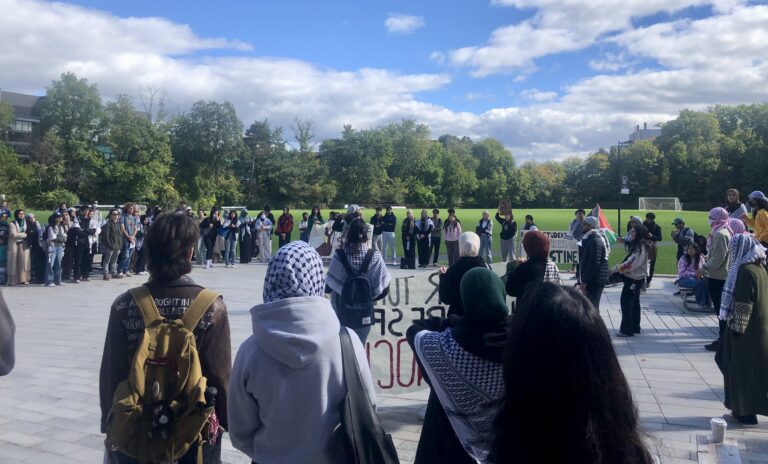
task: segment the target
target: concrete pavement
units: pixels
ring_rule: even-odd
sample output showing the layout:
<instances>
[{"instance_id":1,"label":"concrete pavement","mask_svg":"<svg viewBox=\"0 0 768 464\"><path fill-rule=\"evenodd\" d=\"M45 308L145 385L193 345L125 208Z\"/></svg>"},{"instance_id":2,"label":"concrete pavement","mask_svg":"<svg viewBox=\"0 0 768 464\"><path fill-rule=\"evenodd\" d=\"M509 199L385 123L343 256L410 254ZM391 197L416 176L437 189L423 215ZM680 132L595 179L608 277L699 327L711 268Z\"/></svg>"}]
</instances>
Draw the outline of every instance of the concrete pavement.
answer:
<instances>
[{"instance_id":1,"label":"concrete pavement","mask_svg":"<svg viewBox=\"0 0 768 464\"><path fill-rule=\"evenodd\" d=\"M100 280L57 288L35 286L2 288L17 323L17 363L13 372L0 380L0 463L101 463L104 438L99 432L98 373L109 308L116 295L142 282L142 277L137 277L106 282ZM717 321L713 315L687 313L677 297L673 297L671 279L657 279L640 301L643 307L642 334L630 339L614 338L614 345L625 373L632 387L649 445L663 463L696 463L696 435L709 431L709 419L729 413L723 406L722 377L713 360L713 355L702 347L716 336ZM209 271L195 269L192 275L198 282L222 292L228 305L234 352L251 333L249 308L260 302L265 265L252 264L230 269L219 266ZM379 411L386 426L393 434L403 463L413 462L421 426L418 410L425 406L427 390L401 395L379 395ZM729 419L728 436L738 439L743 463L768 463L768 424L763 416L757 427L742 428ZM620 320L619 299L620 287L606 289L602 304L602 315L611 333L615 332ZM224 462L233 464L251 462L234 449L227 438L224 443ZM393 270L394 275L422 272Z\"/></svg>"}]
</instances>

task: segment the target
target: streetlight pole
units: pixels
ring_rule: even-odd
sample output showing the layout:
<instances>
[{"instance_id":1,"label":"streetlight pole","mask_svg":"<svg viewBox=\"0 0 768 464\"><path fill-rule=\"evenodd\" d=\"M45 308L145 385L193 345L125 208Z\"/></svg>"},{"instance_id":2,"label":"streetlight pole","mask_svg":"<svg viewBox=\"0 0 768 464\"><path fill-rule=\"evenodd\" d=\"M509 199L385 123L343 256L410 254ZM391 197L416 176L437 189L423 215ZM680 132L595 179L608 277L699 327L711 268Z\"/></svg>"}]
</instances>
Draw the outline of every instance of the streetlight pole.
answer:
<instances>
[{"instance_id":1,"label":"streetlight pole","mask_svg":"<svg viewBox=\"0 0 768 464\"><path fill-rule=\"evenodd\" d=\"M629 147L632 143L632 139L627 141L619 141L617 144L617 160L618 174L619 186L618 209L618 235L623 236L622 232L623 230L623 224L621 218L621 204L622 196L626 188L626 183L624 177L622 173L622 164L621 151L622 147Z\"/></svg>"}]
</instances>

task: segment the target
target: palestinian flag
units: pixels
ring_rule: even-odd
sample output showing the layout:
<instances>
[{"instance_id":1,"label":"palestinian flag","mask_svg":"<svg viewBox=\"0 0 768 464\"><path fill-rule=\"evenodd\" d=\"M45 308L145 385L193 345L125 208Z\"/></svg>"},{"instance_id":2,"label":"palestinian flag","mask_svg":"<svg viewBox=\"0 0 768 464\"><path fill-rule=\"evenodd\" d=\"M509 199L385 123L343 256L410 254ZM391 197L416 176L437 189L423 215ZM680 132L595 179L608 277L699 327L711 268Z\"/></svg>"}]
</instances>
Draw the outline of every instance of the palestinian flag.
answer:
<instances>
[{"instance_id":1,"label":"palestinian flag","mask_svg":"<svg viewBox=\"0 0 768 464\"><path fill-rule=\"evenodd\" d=\"M597 205L591 210L590 216L598 217L599 223L599 228L605 235L608 240L609 245L613 245L617 240L617 235L608 221L605 216L603 211L599 205Z\"/></svg>"}]
</instances>

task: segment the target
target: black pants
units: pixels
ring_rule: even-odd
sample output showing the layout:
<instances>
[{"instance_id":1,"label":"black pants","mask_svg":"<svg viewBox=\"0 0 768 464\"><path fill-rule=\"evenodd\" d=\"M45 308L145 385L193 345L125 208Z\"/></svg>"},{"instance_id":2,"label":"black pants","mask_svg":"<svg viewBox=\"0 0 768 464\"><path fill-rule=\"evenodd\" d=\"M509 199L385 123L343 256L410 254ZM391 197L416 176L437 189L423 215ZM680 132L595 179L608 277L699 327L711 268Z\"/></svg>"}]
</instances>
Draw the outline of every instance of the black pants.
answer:
<instances>
[{"instance_id":1,"label":"black pants","mask_svg":"<svg viewBox=\"0 0 768 464\"><path fill-rule=\"evenodd\" d=\"M604 289L604 285L591 284L587 284L586 293L586 297L599 312L601 297Z\"/></svg>"},{"instance_id":2,"label":"black pants","mask_svg":"<svg viewBox=\"0 0 768 464\"><path fill-rule=\"evenodd\" d=\"M135 253L136 254L135 273L146 272L146 255L145 248L143 245L142 248L137 250Z\"/></svg>"},{"instance_id":3,"label":"black pants","mask_svg":"<svg viewBox=\"0 0 768 464\"><path fill-rule=\"evenodd\" d=\"M206 260L211 260L213 259L214 247L216 243L216 237L210 237L206 235L204 238L204 242L206 247Z\"/></svg>"},{"instance_id":4,"label":"black pants","mask_svg":"<svg viewBox=\"0 0 768 464\"><path fill-rule=\"evenodd\" d=\"M72 280L79 280L82 278L86 278L89 276L88 271L87 264L88 246L78 245L73 248L73 253Z\"/></svg>"},{"instance_id":5,"label":"black pants","mask_svg":"<svg viewBox=\"0 0 768 464\"><path fill-rule=\"evenodd\" d=\"M437 264L439 256L439 252L441 241L441 237L434 237L434 235L431 239L431 250L433 254L433 264Z\"/></svg>"},{"instance_id":6,"label":"black pants","mask_svg":"<svg viewBox=\"0 0 768 464\"><path fill-rule=\"evenodd\" d=\"M650 259L649 270L649 274L646 281L647 285L651 285L650 284L654 275L656 260L657 259L652 259L651 261Z\"/></svg>"},{"instance_id":7,"label":"black pants","mask_svg":"<svg viewBox=\"0 0 768 464\"><path fill-rule=\"evenodd\" d=\"M74 264L75 247L74 243L68 241L65 243L64 252L62 260L62 279L67 280L71 278Z\"/></svg>"},{"instance_id":8,"label":"black pants","mask_svg":"<svg viewBox=\"0 0 768 464\"><path fill-rule=\"evenodd\" d=\"M711 300L713 304L715 316L719 316L720 309L721 305L722 293L725 284L725 280L723 280L708 278L708 287L710 295ZM722 338L726 326L724 321L719 321L719 335L718 339Z\"/></svg>"},{"instance_id":9,"label":"black pants","mask_svg":"<svg viewBox=\"0 0 768 464\"><path fill-rule=\"evenodd\" d=\"M644 279L636 280L624 277L624 286L621 294L620 301L622 316L620 327L620 332L626 335L631 335L640 333L640 318L641 314L640 303L640 294L644 283Z\"/></svg>"},{"instance_id":10,"label":"black pants","mask_svg":"<svg viewBox=\"0 0 768 464\"><path fill-rule=\"evenodd\" d=\"M403 240L403 245L405 265L406 269L415 269L416 267L415 259L416 249L415 251L416 245L415 240L409 241Z\"/></svg>"},{"instance_id":11,"label":"black pants","mask_svg":"<svg viewBox=\"0 0 768 464\"><path fill-rule=\"evenodd\" d=\"M282 247L287 244L290 243L291 239L291 233L286 233L284 238L279 234L278 233L279 244L279 248Z\"/></svg>"},{"instance_id":12,"label":"black pants","mask_svg":"<svg viewBox=\"0 0 768 464\"><path fill-rule=\"evenodd\" d=\"M32 283L41 284L45 283L45 274L48 256L46 251L38 247L32 247L30 253L31 257L31 261Z\"/></svg>"},{"instance_id":13,"label":"black pants","mask_svg":"<svg viewBox=\"0 0 768 464\"><path fill-rule=\"evenodd\" d=\"M430 241L428 237L418 240L419 266L425 266L429 264L430 252Z\"/></svg>"}]
</instances>

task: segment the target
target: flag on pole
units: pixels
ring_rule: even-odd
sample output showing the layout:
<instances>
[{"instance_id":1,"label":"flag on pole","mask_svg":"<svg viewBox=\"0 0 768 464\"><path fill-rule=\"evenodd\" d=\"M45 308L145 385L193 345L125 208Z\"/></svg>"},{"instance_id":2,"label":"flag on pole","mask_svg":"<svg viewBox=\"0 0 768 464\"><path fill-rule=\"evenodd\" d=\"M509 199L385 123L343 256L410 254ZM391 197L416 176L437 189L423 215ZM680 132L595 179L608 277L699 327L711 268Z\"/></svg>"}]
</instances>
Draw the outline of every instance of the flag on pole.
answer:
<instances>
[{"instance_id":1,"label":"flag on pole","mask_svg":"<svg viewBox=\"0 0 768 464\"><path fill-rule=\"evenodd\" d=\"M605 235L608 240L609 245L613 245L617 240L617 235L605 216L602 210L598 203L591 211L590 216L598 217L599 223L599 228Z\"/></svg>"}]
</instances>

